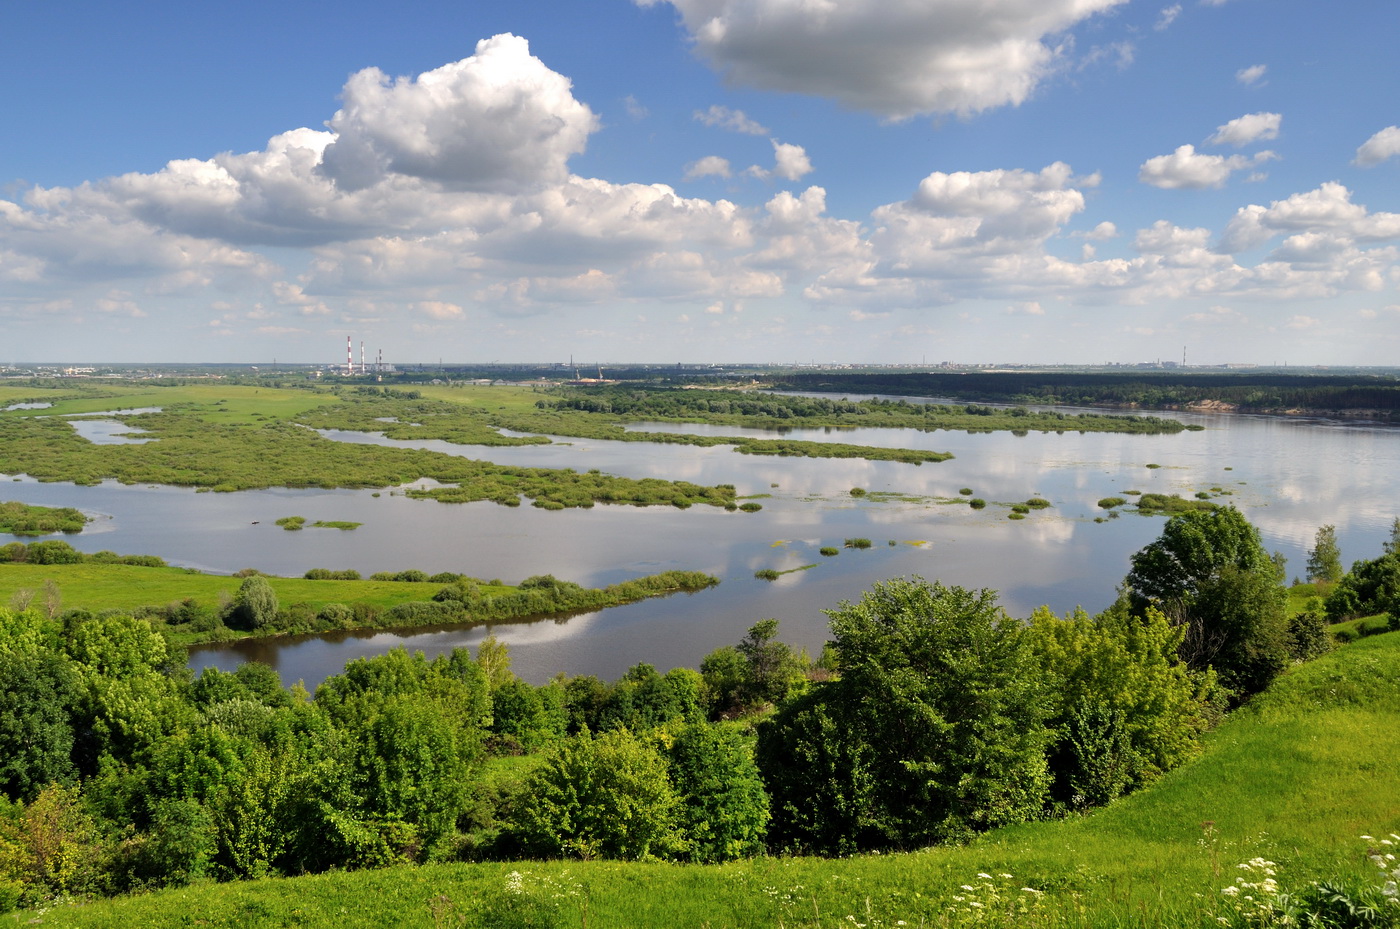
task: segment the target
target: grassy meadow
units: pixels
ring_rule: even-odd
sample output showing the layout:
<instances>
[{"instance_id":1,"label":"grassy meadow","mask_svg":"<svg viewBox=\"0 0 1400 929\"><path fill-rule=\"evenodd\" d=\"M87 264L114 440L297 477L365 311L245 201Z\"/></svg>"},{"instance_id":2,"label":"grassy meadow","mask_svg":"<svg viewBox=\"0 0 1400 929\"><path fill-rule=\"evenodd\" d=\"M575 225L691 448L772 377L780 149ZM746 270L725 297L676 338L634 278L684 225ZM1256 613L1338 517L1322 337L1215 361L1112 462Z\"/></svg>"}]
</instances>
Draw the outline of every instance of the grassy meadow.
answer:
<instances>
[{"instance_id":1,"label":"grassy meadow","mask_svg":"<svg viewBox=\"0 0 1400 929\"><path fill-rule=\"evenodd\" d=\"M9 916L14 925L69 926L340 927L556 926L601 929L648 927L788 927L999 926L1082 927L1207 926L1231 912L1220 889L1235 882L1241 863L1259 856L1277 863L1277 880L1286 890L1318 877L1378 883L1363 835L1382 837L1400 827L1400 635L1377 635L1359 641L1291 671L1210 734L1202 756L1150 786L1088 816L1000 829L967 846L837 859L771 857L714 866L576 861L433 865L188 888Z\"/></svg>"},{"instance_id":2,"label":"grassy meadow","mask_svg":"<svg viewBox=\"0 0 1400 929\"><path fill-rule=\"evenodd\" d=\"M243 579L239 577L206 574L182 568L92 564L62 565L0 564L0 601L7 602L20 590L41 590L50 579L59 587L63 609L128 610L192 598L206 604L215 604L225 597L232 599ZM265 576L282 604L304 603L319 607L334 603L364 602L383 610L403 602L429 600L442 587L442 583L360 580L318 580ZM512 592L513 586L483 587L486 594Z\"/></svg>"}]
</instances>

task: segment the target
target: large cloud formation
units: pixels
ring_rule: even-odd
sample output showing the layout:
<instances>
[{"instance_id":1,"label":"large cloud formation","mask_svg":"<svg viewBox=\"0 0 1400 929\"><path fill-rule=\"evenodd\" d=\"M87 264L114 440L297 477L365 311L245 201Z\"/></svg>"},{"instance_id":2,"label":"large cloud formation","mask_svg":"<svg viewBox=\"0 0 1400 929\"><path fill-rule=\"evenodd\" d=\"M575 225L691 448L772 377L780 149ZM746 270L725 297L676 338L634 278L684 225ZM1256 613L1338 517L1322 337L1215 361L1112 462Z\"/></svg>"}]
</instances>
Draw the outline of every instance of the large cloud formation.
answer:
<instances>
[{"instance_id":1,"label":"large cloud formation","mask_svg":"<svg viewBox=\"0 0 1400 929\"><path fill-rule=\"evenodd\" d=\"M954 301L998 300L1052 321L1059 303L1147 304L1162 300L1238 297L1291 299L1376 291L1396 280L1400 214L1369 211L1339 182L1240 210L1217 230L1160 220L1122 233L1093 196L1099 174L1076 175L1068 165L928 173L906 197L853 217L830 216L824 187L778 189L760 206L682 195L669 185L578 176L569 166L601 124L565 78L531 55L524 39L505 34L479 43L473 56L411 78L390 79L374 68L352 76L326 129L296 128L273 137L261 151L173 161L157 172L128 174L69 187L29 189L19 201L0 200L0 315L41 319L92 314L152 329L178 321L216 331L290 332L297 320L409 319L437 334L479 322L482 310L505 319L584 305L613 315L670 303L680 315L705 306L705 323L739 327L744 303L839 310L873 330L887 314L931 315ZM851 83L888 115L993 105L1039 71L1009 67L997 54L1023 40L1029 59L1052 28L1111 5L1103 0L1037 3L995 0L1003 18L974 22L973 3L897 3L891 9L939 61L901 103L880 74ZM1186 145L1141 166L1141 180L1162 188L1210 189L1275 155L1206 155ZM845 23L865 2L813 6L812 21L791 34L795 57L809 59L847 25L852 56L836 63L854 69L883 25ZM795 15L796 2L673 0L688 18L704 13L734 30L763 12L774 17L752 36L757 43ZM754 170L780 187L814 170L804 146L772 140L774 167ZM1279 125L1275 115L1261 112L1219 127L1214 141L1241 144L1271 137ZM748 135L767 130L740 112L714 106L697 120ZM1365 145L1358 159L1375 164L1394 155L1389 129ZM716 156L690 165L696 177L723 177L729 164ZM952 82L954 49L989 51L965 58L964 83Z\"/></svg>"},{"instance_id":2,"label":"large cloud formation","mask_svg":"<svg viewBox=\"0 0 1400 929\"><path fill-rule=\"evenodd\" d=\"M1089 17L1127 2L1123 0L636 0L643 7L665 2L675 7L700 53L732 82L766 89L825 96L848 106L895 119L938 113L970 114L999 106L1020 104L1054 68L1061 51L1051 40Z\"/></svg>"}]
</instances>

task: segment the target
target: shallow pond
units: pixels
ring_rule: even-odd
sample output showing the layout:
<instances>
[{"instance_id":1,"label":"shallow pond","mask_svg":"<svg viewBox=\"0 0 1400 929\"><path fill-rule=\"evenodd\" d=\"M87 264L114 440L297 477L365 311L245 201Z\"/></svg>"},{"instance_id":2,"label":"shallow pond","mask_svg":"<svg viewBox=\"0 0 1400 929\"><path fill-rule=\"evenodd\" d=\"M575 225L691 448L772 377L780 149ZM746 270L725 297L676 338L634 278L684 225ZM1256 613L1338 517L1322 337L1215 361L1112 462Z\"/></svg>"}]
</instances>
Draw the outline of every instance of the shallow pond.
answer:
<instances>
[{"instance_id":1,"label":"shallow pond","mask_svg":"<svg viewBox=\"0 0 1400 929\"><path fill-rule=\"evenodd\" d=\"M428 448L499 462L736 485L739 495L758 495L759 513L603 506L562 512L482 503L451 505L364 490L275 490L220 494L165 487L7 482L0 499L80 508L101 518L69 542L86 551L157 554L174 563L227 574L244 567L297 576L311 568L452 571L512 581L543 572L595 586L674 568L707 571L723 579L717 588L554 621L500 625L492 631L510 646L517 673L538 683L558 672L616 678L634 663L695 666L709 650L738 641L753 622L769 616L781 620L780 638L815 652L826 638L825 610L859 597L875 580L914 574L963 586L996 588L1010 613L1022 617L1042 602L1062 612L1080 605L1095 611L1110 602L1134 552L1157 536L1164 520L1130 515L1096 524L1098 499L1131 490L1191 494L1217 487L1259 527L1269 548L1287 555L1290 576L1301 573L1317 526L1334 523L1346 562L1376 555L1400 506L1400 429L1261 416L1180 416L1207 429L1170 436L795 429L789 438L952 451L957 458L933 465L741 455L730 449L572 439L545 446L482 449L437 442L398 442L363 433L324 433L340 440ZM230 668L251 657L271 663L288 679L317 683L350 659L401 645L431 653L481 640L487 629L340 635L198 650L191 665ZM364 523L355 531L282 531L273 521L289 515ZM1035 495L1049 499L1054 507L1011 522L1006 505ZM966 486L992 504L980 512L947 501ZM752 577L759 568L784 571L807 566L771 582ZM867 551L841 548L853 536L873 540ZM842 549L834 558L819 555L823 545Z\"/></svg>"}]
</instances>

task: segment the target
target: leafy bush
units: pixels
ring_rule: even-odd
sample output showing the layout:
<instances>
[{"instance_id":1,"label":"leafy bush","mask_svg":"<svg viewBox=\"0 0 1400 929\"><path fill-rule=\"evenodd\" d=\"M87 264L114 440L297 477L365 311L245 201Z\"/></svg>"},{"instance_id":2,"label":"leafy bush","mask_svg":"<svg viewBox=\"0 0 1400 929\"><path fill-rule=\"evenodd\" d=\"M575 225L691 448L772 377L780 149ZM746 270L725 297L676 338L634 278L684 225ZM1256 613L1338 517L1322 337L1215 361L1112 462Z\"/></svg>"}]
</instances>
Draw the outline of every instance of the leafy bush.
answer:
<instances>
[{"instance_id":1,"label":"leafy bush","mask_svg":"<svg viewBox=\"0 0 1400 929\"><path fill-rule=\"evenodd\" d=\"M868 549L872 547L872 541L867 538L847 538L844 542L844 547L856 549Z\"/></svg>"},{"instance_id":2,"label":"leafy bush","mask_svg":"<svg viewBox=\"0 0 1400 929\"><path fill-rule=\"evenodd\" d=\"M839 554L839 549L829 546L824 546L820 548L819 553L823 556L831 557Z\"/></svg>"},{"instance_id":3,"label":"leafy bush","mask_svg":"<svg viewBox=\"0 0 1400 929\"><path fill-rule=\"evenodd\" d=\"M739 509L745 512L757 512L762 509L762 505L751 501L739 505Z\"/></svg>"},{"instance_id":4,"label":"leafy bush","mask_svg":"<svg viewBox=\"0 0 1400 929\"><path fill-rule=\"evenodd\" d=\"M622 728L591 736L585 734L563 742L529 778L512 811L511 831L527 854L549 857L636 859L672 857L684 851L687 844L679 827L680 802L668 776L666 761L656 749Z\"/></svg>"},{"instance_id":5,"label":"leafy bush","mask_svg":"<svg viewBox=\"0 0 1400 929\"><path fill-rule=\"evenodd\" d=\"M1125 505L1127 502L1125 498L1116 496L1103 498L1098 501L1097 506L1104 509L1112 509L1116 507Z\"/></svg>"},{"instance_id":6,"label":"leafy bush","mask_svg":"<svg viewBox=\"0 0 1400 929\"><path fill-rule=\"evenodd\" d=\"M915 579L879 583L859 601L829 612L838 676L789 701L760 729L757 757L773 800L771 846L838 855L864 849L918 847L1029 818L1041 809L1049 784L1043 749L1051 735L1045 724L1044 681L1017 623L1004 615L990 591L976 592Z\"/></svg>"},{"instance_id":7,"label":"leafy bush","mask_svg":"<svg viewBox=\"0 0 1400 929\"><path fill-rule=\"evenodd\" d=\"M987 505L986 501L981 498L974 498L969 501L969 506L973 509L977 510L984 509Z\"/></svg>"},{"instance_id":8,"label":"leafy bush","mask_svg":"<svg viewBox=\"0 0 1400 929\"><path fill-rule=\"evenodd\" d=\"M867 495L867 491L863 488L859 487L852 487L849 492L852 497L862 497Z\"/></svg>"},{"instance_id":9,"label":"leafy bush","mask_svg":"<svg viewBox=\"0 0 1400 929\"><path fill-rule=\"evenodd\" d=\"M958 493L962 496L971 496L974 492L972 488L966 487L959 489Z\"/></svg>"},{"instance_id":10,"label":"leafy bush","mask_svg":"<svg viewBox=\"0 0 1400 929\"><path fill-rule=\"evenodd\" d=\"M754 578L771 581L775 580L781 575L776 569L760 569L754 573Z\"/></svg>"}]
</instances>

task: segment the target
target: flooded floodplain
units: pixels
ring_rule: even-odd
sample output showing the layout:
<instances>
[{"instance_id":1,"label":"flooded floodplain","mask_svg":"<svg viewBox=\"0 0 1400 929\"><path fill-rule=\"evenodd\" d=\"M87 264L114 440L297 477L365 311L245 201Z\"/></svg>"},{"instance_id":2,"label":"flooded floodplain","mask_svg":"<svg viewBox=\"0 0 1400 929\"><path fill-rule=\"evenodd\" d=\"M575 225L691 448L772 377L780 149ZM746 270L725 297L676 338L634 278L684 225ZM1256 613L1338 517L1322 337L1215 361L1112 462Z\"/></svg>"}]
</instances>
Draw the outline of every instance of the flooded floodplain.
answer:
<instances>
[{"instance_id":1,"label":"flooded floodplain","mask_svg":"<svg viewBox=\"0 0 1400 929\"><path fill-rule=\"evenodd\" d=\"M779 618L783 640L816 651L827 636L824 610L860 596L874 581L906 574L998 591L1008 612L1021 617L1042 603L1058 611L1107 606L1135 551L1160 533L1162 517L1106 517L1097 501L1132 491L1208 495L1238 507L1260 528L1267 546L1287 556L1289 576L1301 573L1314 532L1324 522L1336 525L1345 562L1376 555L1400 506L1400 428L1270 417L1180 415L1205 429L1171 435L923 432L895 429L794 429L785 438L950 451L954 460L923 464L743 455L731 449L569 438L542 445L490 449L437 442L396 442L371 433L322 433L337 440L424 448L507 464L736 485L738 495L762 506L759 512L619 506L559 510L414 500L392 491L275 489L224 494L161 486L78 486L9 477L4 498L51 506L75 506L98 518L81 535L65 537L76 548L159 555L172 563L225 574L250 566L272 574L299 575L311 568L452 571L513 582L543 572L595 587L669 569L700 570L720 577L719 587L562 619L462 629L353 633L237 644L194 651L191 665L230 668L250 658L273 664L286 680L314 684L356 657L401 645L431 654L480 641L489 632L510 645L516 672L538 684L558 672L616 678L634 663L694 667L709 650L735 642L758 618ZM316 520L360 522L354 532L284 532L274 520L293 514ZM665 431L771 436L751 430L666 424ZM1012 521L1010 506L1034 496L1052 505ZM982 511L968 507L964 488L989 504ZM773 582L753 577L761 568L784 572ZM851 538L870 539L869 549L845 548Z\"/></svg>"}]
</instances>

